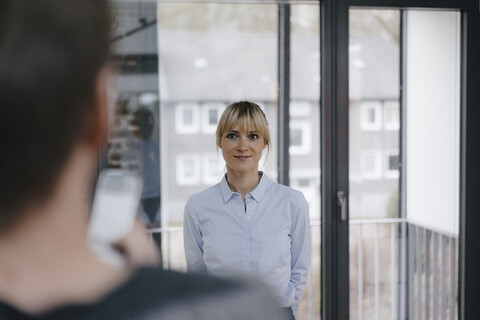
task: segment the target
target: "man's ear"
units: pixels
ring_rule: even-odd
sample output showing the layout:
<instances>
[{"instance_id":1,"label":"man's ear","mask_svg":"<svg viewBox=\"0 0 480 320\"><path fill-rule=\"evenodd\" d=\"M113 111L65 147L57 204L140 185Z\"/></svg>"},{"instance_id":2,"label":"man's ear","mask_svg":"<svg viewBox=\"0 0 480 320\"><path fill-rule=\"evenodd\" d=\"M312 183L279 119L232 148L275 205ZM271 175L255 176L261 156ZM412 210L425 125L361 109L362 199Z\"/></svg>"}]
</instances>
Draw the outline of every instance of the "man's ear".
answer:
<instances>
[{"instance_id":1,"label":"man's ear","mask_svg":"<svg viewBox=\"0 0 480 320\"><path fill-rule=\"evenodd\" d=\"M111 72L110 67L105 66L98 72L94 88L93 97L91 101L92 105L90 109L91 111L86 118L86 142L94 148L98 148L104 146L107 140L108 124L107 95L107 82Z\"/></svg>"}]
</instances>

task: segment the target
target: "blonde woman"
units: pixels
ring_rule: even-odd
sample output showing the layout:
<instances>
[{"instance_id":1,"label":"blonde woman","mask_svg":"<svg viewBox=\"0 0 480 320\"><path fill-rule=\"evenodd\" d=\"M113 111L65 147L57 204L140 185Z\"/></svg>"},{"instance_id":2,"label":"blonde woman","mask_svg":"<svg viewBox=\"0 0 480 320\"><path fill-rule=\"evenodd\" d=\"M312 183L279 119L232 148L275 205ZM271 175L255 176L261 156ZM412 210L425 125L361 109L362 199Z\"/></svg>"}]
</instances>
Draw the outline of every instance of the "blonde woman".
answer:
<instances>
[{"instance_id":1,"label":"blonde woman","mask_svg":"<svg viewBox=\"0 0 480 320\"><path fill-rule=\"evenodd\" d=\"M222 115L217 128L216 141L226 163L226 173L220 183L190 197L185 207L184 218L184 240L187 265L190 272L201 272L219 276L229 276L248 275L261 279L273 290L280 307L284 308L294 318L305 289L310 259L311 246L308 203L302 193L298 191L271 181L266 174L258 170L259 162L265 148L270 149L270 135L265 115L257 104L245 100L229 105Z\"/></svg>"}]
</instances>

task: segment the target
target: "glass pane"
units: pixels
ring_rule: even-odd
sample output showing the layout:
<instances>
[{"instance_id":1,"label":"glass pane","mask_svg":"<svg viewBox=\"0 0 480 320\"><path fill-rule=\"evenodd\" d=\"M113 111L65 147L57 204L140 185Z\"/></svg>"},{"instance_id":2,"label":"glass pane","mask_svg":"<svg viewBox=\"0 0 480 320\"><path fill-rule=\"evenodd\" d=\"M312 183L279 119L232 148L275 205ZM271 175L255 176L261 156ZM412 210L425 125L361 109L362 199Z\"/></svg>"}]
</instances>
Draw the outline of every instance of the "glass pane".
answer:
<instances>
[{"instance_id":1,"label":"glass pane","mask_svg":"<svg viewBox=\"0 0 480 320\"><path fill-rule=\"evenodd\" d=\"M155 213L153 217L140 213L151 226L155 241L161 248L164 268L186 271L182 231L184 206L189 196L219 182L225 171L225 162L216 147L215 130L220 116L227 105L237 100L250 100L259 104L266 114L270 127L272 142L271 153L263 155L260 166L273 180L277 180L278 124L278 4L248 1L242 3L175 1L166 2L113 0L114 61L119 71L111 91L112 104L120 113L110 134L109 165L144 172L144 180L157 201L148 203L148 209ZM311 273L297 319L320 318L320 312L320 105L320 61L319 4L290 4L291 93L290 112L291 119L290 176L291 185L305 194L310 206L313 247Z\"/></svg>"},{"instance_id":2,"label":"glass pane","mask_svg":"<svg viewBox=\"0 0 480 320\"><path fill-rule=\"evenodd\" d=\"M355 319L425 319L450 316L454 320L458 313L457 301L458 247L460 106L460 14L455 11L406 10L401 12L396 10L351 9L350 16L349 78L350 82L350 136L349 195L350 225L350 316ZM404 73L404 102L400 109L400 72ZM403 53L403 71L400 70L400 49ZM404 33L400 34L400 19L403 19ZM404 192L399 193L400 178ZM399 131L403 131L401 145ZM404 46L400 48L400 35Z\"/></svg>"},{"instance_id":3,"label":"glass pane","mask_svg":"<svg viewBox=\"0 0 480 320\"><path fill-rule=\"evenodd\" d=\"M208 117L209 115L208 124L211 125L215 125L217 124L217 120L219 116L218 115L218 111L216 110L209 110Z\"/></svg>"},{"instance_id":4,"label":"glass pane","mask_svg":"<svg viewBox=\"0 0 480 320\"><path fill-rule=\"evenodd\" d=\"M298 129L294 129L290 131L290 145L293 146L301 146L302 144L302 131Z\"/></svg>"},{"instance_id":5,"label":"glass pane","mask_svg":"<svg viewBox=\"0 0 480 320\"><path fill-rule=\"evenodd\" d=\"M310 276L305 296L300 306L297 319L320 319L320 313L320 178L320 44L320 8L318 4L292 5L290 19L291 27L290 48L291 52L290 71L290 146L289 150L290 158L290 185L294 188L303 192L309 204L310 211L312 242L312 260Z\"/></svg>"},{"instance_id":6,"label":"glass pane","mask_svg":"<svg viewBox=\"0 0 480 320\"><path fill-rule=\"evenodd\" d=\"M117 72L109 92L111 107L117 112L109 112L114 118L109 134L107 161L109 166L137 172L143 177L143 187L138 216L150 227L160 227L160 160L159 137L159 103L157 33L156 27L150 27L156 21L156 5L152 3L112 3L113 51L112 60ZM155 235L154 239L159 248L161 247L161 238Z\"/></svg>"},{"instance_id":7,"label":"glass pane","mask_svg":"<svg viewBox=\"0 0 480 320\"><path fill-rule=\"evenodd\" d=\"M349 111L349 197L350 231L349 239L350 253L350 319L397 319L398 281L397 255L399 218L398 209L399 175L391 172L398 172L398 162L400 134L399 118L400 38L400 10L350 9L349 14L349 98L350 102Z\"/></svg>"},{"instance_id":8,"label":"glass pane","mask_svg":"<svg viewBox=\"0 0 480 320\"><path fill-rule=\"evenodd\" d=\"M216 147L215 131L218 120L225 107L230 103L239 100L252 100L263 106L269 123L273 142L272 151L276 151L277 94L276 90L277 68L277 5L247 4L188 3L158 3L158 20L157 24L160 90L161 146L162 164L161 168L162 186L162 226L170 228L163 233L164 245L163 256L168 268L186 270L181 229L183 222L183 210L188 197L220 181L224 173L225 165L221 154ZM276 157L272 153L259 168L276 180ZM188 165L179 161L178 155L190 161ZM182 121L176 120L180 116Z\"/></svg>"},{"instance_id":9,"label":"glass pane","mask_svg":"<svg viewBox=\"0 0 480 320\"><path fill-rule=\"evenodd\" d=\"M405 17L406 25L406 60L405 72L406 93L405 97L406 141L405 159L406 167L406 219L415 237L414 245L409 250L416 256L415 273L409 273L410 281L416 285L409 287L409 308L410 318L429 313L426 306L432 306L432 313L443 317L447 314L450 319L456 319L458 312L457 296L458 248L460 183L459 185L460 163L460 54L461 23L460 13L456 11L420 11L408 10Z\"/></svg>"},{"instance_id":10,"label":"glass pane","mask_svg":"<svg viewBox=\"0 0 480 320\"><path fill-rule=\"evenodd\" d=\"M187 126L193 124L193 110L190 110L186 109L188 110L183 110L183 124Z\"/></svg>"}]
</instances>

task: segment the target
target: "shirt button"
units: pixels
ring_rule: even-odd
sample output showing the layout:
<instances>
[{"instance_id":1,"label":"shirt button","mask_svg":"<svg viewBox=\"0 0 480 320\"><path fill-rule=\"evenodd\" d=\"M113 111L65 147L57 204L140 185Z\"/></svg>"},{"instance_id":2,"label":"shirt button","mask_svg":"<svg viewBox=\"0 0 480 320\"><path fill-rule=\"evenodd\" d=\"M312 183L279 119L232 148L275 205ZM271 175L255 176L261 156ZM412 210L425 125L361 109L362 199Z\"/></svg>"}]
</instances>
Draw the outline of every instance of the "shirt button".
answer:
<instances>
[{"instance_id":1,"label":"shirt button","mask_svg":"<svg viewBox=\"0 0 480 320\"><path fill-rule=\"evenodd\" d=\"M245 217L248 219L246 220L250 220L250 216Z\"/></svg>"}]
</instances>

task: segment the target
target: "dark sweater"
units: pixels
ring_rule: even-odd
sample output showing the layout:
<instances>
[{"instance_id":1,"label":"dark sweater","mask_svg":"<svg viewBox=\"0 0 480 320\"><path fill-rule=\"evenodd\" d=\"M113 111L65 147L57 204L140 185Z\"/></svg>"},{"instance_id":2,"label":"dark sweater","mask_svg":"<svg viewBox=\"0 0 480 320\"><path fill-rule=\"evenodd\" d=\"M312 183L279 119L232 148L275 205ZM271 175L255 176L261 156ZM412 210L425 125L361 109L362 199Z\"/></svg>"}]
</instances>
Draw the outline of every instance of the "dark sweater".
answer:
<instances>
[{"instance_id":1,"label":"dark sweater","mask_svg":"<svg viewBox=\"0 0 480 320\"><path fill-rule=\"evenodd\" d=\"M201 320L230 319L234 320L247 319L251 320L260 319L286 319L279 309L275 305L269 293L263 288L248 282L236 282L201 276L184 274L166 271L155 268L144 268L138 270L128 281L95 303L83 305L67 305L36 316L28 315L6 304L0 302L0 319L60 319L64 320L77 319L156 319L169 320L196 319Z\"/></svg>"}]
</instances>

